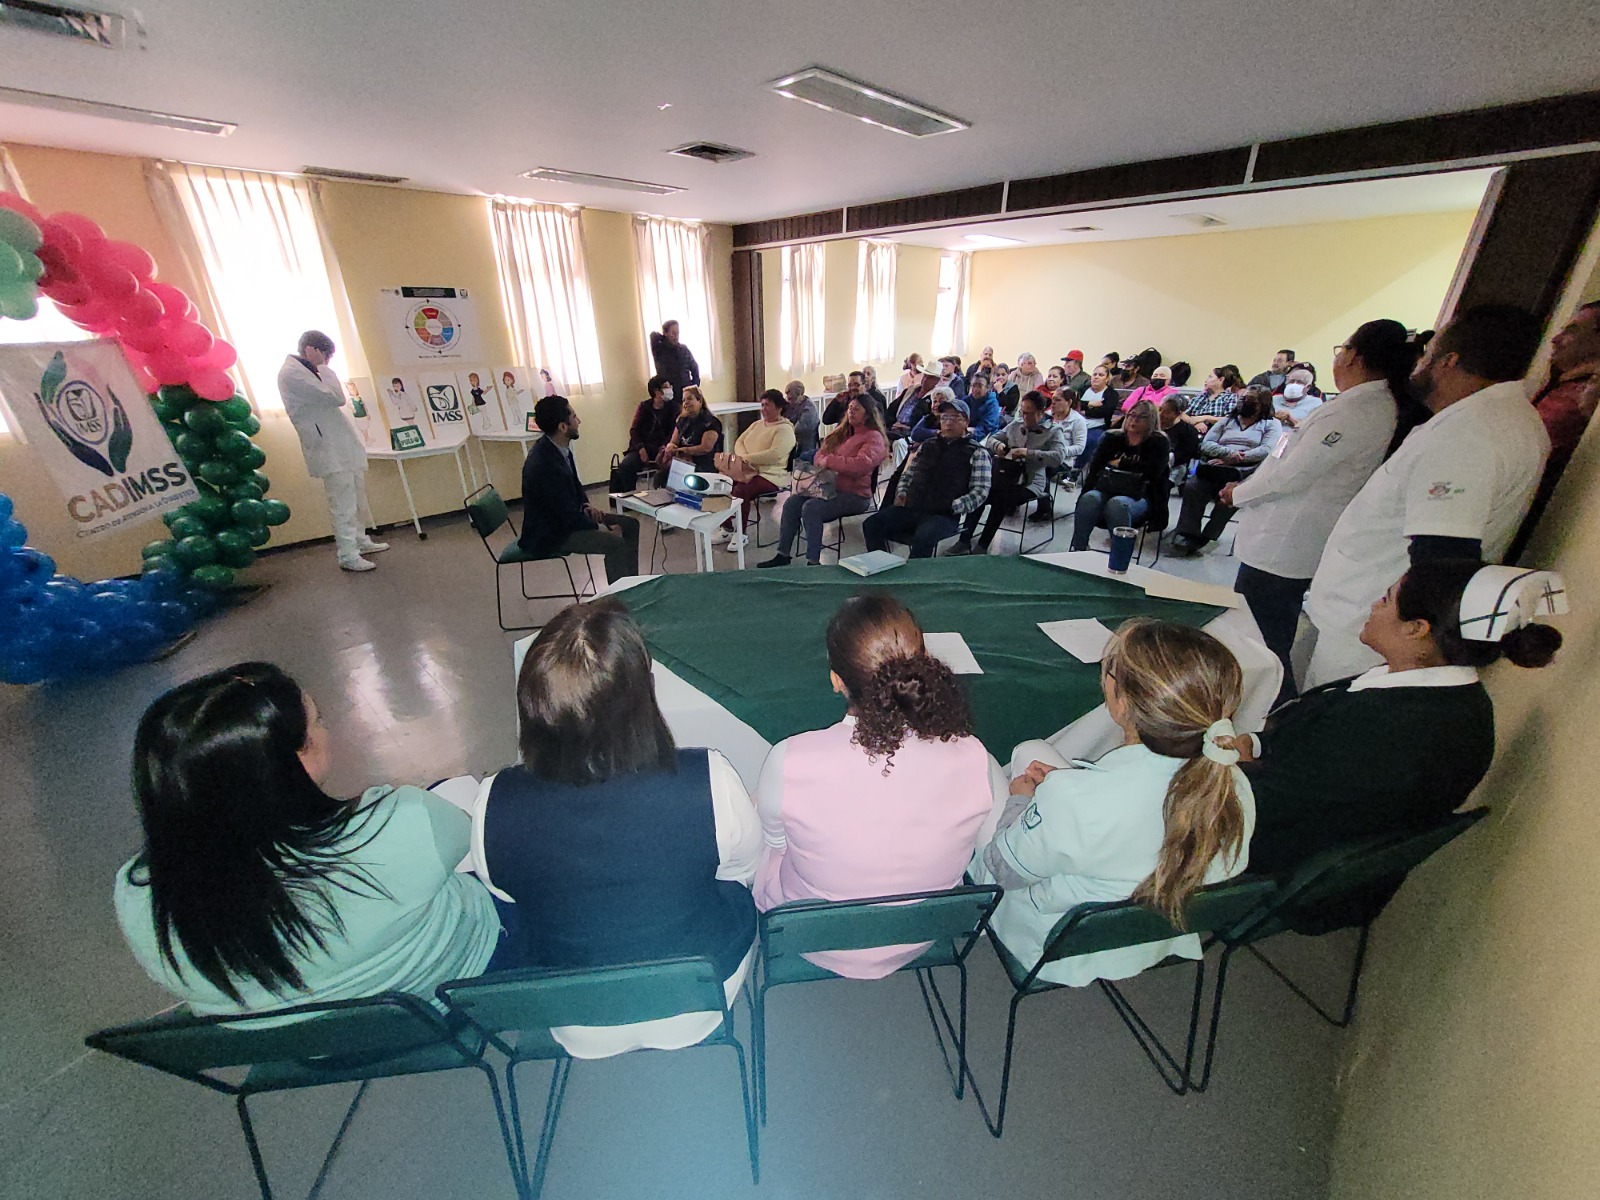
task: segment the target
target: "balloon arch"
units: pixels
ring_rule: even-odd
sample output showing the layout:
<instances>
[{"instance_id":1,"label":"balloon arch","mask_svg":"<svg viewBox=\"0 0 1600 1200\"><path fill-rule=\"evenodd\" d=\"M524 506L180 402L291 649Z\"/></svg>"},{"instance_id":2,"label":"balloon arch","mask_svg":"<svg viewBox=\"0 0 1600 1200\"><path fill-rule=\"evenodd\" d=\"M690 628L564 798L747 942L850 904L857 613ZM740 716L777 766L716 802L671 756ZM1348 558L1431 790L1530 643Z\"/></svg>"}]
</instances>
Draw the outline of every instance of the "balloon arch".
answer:
<instances>
[{"instance_id":1,"label":"balloon arch","mask_svg":"<svg viewBox=\"0 0 1600 1200\"><path fill-rule=\"evenodd\" d=\"M56 572L54 560L28 542L10 497L0 492L0 682L26 684L102 674L149 659L218 608L225 591L290 513L282 501L267 499L266 455L252 440L261 426L227 372L238 356L231 345L212 336L183 290L155 280L156 264L148 253L132 243L109 240L95 222L75 212L49 215L14 195L0 193L0 318L27 320L36 315L41 293L82 329L117 341L200 493L200 498L162 517L170 536L144 546L141 577L87 583Z\"/></svg>"}]
</instances>

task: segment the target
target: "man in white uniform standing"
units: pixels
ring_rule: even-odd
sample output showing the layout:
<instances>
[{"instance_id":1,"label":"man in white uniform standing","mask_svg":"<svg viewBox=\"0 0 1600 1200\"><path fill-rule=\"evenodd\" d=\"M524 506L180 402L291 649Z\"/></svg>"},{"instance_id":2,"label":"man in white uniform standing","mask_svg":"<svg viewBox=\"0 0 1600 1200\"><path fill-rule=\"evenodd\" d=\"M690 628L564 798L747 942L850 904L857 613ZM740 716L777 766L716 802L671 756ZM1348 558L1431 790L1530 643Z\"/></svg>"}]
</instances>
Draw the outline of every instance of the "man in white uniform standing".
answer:
<instances>
[{"instance_id":1,"label":"man in white uniform standing","mask_svg":"<svg viewBox=\"0 0 1600 1200\"><path fill-rule=\"evenodd\" d=\"M386 550L388 545L371 540L364 528L369 516L365 490L366 456L360 436L345 410L346 394L337 376L327 367L336 345L325 333L313 330L301 335L297 353L287 357L277 379L285 410L299 437L308 473L323 482L330 508L338 565L346 571L373 571L376 565L361 556Z\"/></svg>"},{"instance_id":2,"label":"man in white uniform standing","mask_svg":"<svg viewBox=\"0 0 1600 1200\"><path fill-rule=\"evenodd\" d=\"M1305 609L1318 633L1305 688L1357 675L1383 661L1358 638L1370 606L1405 573L1411 562L1433 557L1480 558L1489 563L1500 562L1528 509L1549 452L1549 438L1521 383L1540 341L1539 323L1527 312L1507 306L1484 306L1464 313L1434 337L1412 376L1412 393L1433 413L1370 478L1347 506L1330 535L1313 579Z\"/></svg>"}]
</instances>

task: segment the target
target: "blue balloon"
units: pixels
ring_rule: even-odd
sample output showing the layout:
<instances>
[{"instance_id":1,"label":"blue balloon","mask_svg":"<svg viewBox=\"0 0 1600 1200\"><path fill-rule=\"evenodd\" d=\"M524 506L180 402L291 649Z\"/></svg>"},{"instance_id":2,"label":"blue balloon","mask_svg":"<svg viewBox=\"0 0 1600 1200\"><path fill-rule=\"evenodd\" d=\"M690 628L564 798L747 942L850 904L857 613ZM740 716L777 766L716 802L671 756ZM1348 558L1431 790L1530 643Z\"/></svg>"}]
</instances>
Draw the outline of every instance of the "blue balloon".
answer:
<instances>
[{"instance_id":1,"label":"blue balloon","mask_svg":"<svg viewBox=\"0 0 1600 1200\"><path fill-rule=\"evenodd\" d=\"M9 517L0 522L0 550L9 550L19 548L27 542L27 530L21 523ZM0 499L7 499L1 495Z\"/></svg>"},{"instance_id":2,"label":"blue balloon","mask_svg":"<svg viewBox=\"0 0 1600 1200\"><path fill-rule=\"evenodd\" d=\"M175 638L188 631L193 625L194 617L184 605L175 601L163 601L150 605L142 605L141 610L151 610L151 622L169 638Z\"/></svg>"},{"instance_id":3,"label":"blue balloon","mask_svg":"<svg viewBox=\"0 0 1600 1200\"><path fill-rule=\"evenodd\" d=\"M13 556L21 562L25 576L41 584L56 574L56 563L51 557L32 547L25 546L12 551Z\"/></svg>"},{"instance_id":4,"label":"blue balloon","mask_svg":"<svg viewBox=\"0 0 1600 1200\"><path fill-rule=\"evenodd\" d=\"M0 521L8 520L13 515L14 509L14 505L12 499L6 494L0 493Z\"/></svg>"},{"instance_id":5,"label":"blue balloon","mask_svg":"<svg viewBox=\"0 0 1600 1200\"><path fill-rule=\"evenodd\" d=\"M43 658L26 655L0 657L0 680L12 685L30 685L42 682L50 675L50 669Z\"/></svg>"}]
</instances>

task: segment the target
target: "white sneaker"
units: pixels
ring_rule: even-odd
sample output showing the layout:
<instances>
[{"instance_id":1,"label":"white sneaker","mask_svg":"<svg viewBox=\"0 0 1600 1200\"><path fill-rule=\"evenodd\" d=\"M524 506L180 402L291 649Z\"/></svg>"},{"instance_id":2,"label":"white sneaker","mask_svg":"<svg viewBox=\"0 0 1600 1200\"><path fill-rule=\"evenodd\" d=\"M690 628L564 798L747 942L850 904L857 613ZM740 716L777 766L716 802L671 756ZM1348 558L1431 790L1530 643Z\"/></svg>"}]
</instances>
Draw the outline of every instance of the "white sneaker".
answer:
<instances>
[{"instance_id":1,"label":"white sneaker","mask_svg":"<svg viewBox=\"0 0 1600 1200\"><path fill-rule=\"evenodd\" d=\"M338 564L341 570L352 572L362 572L375 570L377 565L358 556L352 559L339 559Z\"/></svg>"},{"instance_id":2,"label":"white sneaker","mask_svg":"<svg viewBox=\"0 0 1600 1200\"><path fill-rule=\"evenodd\" d=\"M731 536L731 530L725 525L717 528L712 535L711 540L713 544L722 545L728 542Z\"/></svg>"},{"instance_id":3,"label":"white sneaker","mask_svg":"<svg viewBox=\"0 0 1600 1200\"><path fill-rule=\"evenodd\" d=\"M376 541L365 537L358 545L358 553L363 555L382 552L390 548L389 544Z\"/></svg>"},{"instance_id":4,"label":"white sneaker","mask_svg":"<svg viewBox=\"0 0 1600 1200\"><path fill-rule=\"evenodd\" d=\"M731 553L736 553L745 547L748 543L748 535L742 534L730 534L724 549Z\"/></svg>"}]
</instances>

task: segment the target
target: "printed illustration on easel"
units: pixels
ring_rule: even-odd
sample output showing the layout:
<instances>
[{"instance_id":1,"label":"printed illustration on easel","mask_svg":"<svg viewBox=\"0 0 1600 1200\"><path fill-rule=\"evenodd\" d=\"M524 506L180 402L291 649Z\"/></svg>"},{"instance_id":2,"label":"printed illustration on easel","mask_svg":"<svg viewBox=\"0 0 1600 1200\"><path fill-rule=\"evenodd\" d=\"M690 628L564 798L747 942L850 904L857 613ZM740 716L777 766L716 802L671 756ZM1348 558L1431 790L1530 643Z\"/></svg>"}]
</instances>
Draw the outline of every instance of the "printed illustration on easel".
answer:
<instances>
[{"instance_id":1,"label":"printed illustration on easel","mask_svg":"<svg viewBox=\"0 0 1600 1200\"><path fill-rule=\"evenodd\" d=\"M465 441L469 429L459 383L453 372L423 372L418 377L422 392L423 407L426 412L431 434L430 440L436 445L452 445Z\"/></svg>"},{"instance_id":2,"label":"printed illustration on easel","mask_svg":"<svg viewBox=\"0 0 1600 1200\"><path fill-rule=\"evenodd\" d=\"M381 434L384 424L375 411L370 398L373 394L373 384L371 379L362 377L343 380L348 403L347 410L360 436L364 446L373 446L375 437L381 441Z\"/></svg>"},{"instance_id":3,"label":"printed illustration on easel","mask_svg":"<svg viewBox=\"0 0 1600 1200\"><path fill-rule=\"evenodd\" d=\"M536 373L526 366L502 366L494 369L494 375L498 381L508 428L519 430L523 429L527 418L531 416L536 399L543 392L535 393L530 382L537 377Z\"/></svg>"},{"instance_id":4,"label":"printed illustration on easel","mask_svg":"<svg viewBox=\"0 0 1600 1200\"><path fill-rule=\"evenodd\" d=\"M460 362L472 355L476 333L476 325L472 302L467 289L437 286L406 286L379 290L384 323L394 362L398 364L425 362Z\"/></svg>"},{"instance_id":5,"label":"printed illustration on easel","mask_svg":"<svg viewBox=\"0 0 1600 1200\"><path fill-rule=\"evenodd\" d=\"M464 399L468 424L472 433L478 435L503 434L507 429L500 393L494 373L485 367L465 372L465 390Z\"/></svg>"},{"instance_id":6,"label":"printed illustration on easel","mask_svg":"<svg viewBox=\"0 0 1600 1200\"><path fill-rule=\"evenodd\" d=\"M420 414L418 399L419 392L415 382L395 375L386 382L383 392L383 403L388 426L392 430L405 425L416 425Z\"/></svg>"}]
</instances>

